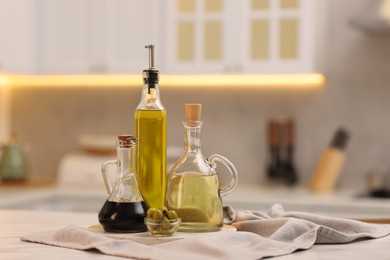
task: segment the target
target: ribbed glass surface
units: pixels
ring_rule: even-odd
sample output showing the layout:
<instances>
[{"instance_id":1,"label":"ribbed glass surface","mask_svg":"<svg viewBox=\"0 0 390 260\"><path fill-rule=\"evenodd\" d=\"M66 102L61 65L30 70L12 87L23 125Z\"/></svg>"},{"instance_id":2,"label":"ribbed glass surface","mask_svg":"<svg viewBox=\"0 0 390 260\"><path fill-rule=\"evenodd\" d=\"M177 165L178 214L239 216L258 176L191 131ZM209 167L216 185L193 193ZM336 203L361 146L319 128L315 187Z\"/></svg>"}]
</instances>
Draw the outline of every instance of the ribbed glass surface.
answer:
<instances>
[{"instance_id":1,"label":"ribbed glass surface","mask_svg":"<svg viewBox=\"0 0 390 260\"><path fill-rule=\"evenodd\" d=\"M218 12L222 11L222 0L204 0L204 10L207 12Z\"/></svg>"},{"instance_id":2,"label":"ribbed glass surface","mask_svg":"<svg viewBox=\"0 0 390 260\"><path fill-rule=\"evenodd\" d=\"M298 57L298 44L299 46L298 37L298 21L295 17L290 19L281 19L279 25L279 58L282 59L294 59Z\"/></svg>"},{"instance_id":3,"label":"ribbed glass surface","mask_svg":"<svg viewBox=\"0 0 390 260\"><path fill-rule=\"evenodd\" d=\"M254 60L265 60L269 58L269 54L270 50L269 41L270 34L269 29L269 21L264 19L256 19L258 20L253 20L251 23L251 59Z\"/></svg>"},{"instance_id":4,"label":"ribbed glass surface","mask_svg":"<svg viewBox=\"0 0 390 260\"><path fill-rule=\"evenodd\" d=\"M195 57L195 27L193 23L194 22L178 22L177 25L177 49L176 47L177 55L177 60L182 61L193 61Z\"/></svg>"},{"instance_id":5,"label":"ribbed glass surface","mask_svg":"<svg viewBox=\"0 0 390 260\"><path fill-rule=\"evenodd\" d=\"M177 0L176 5L177 12L180 14L181 13L193 13L195 9L195 0Z\"/></svg>"},{"instance_id":6,"label":"ribbed glass surface","mask_svg":"<svg viewBox=\"0 0 390 260\"><path fill-rule=\"evenodd\" d=\"M222 56L222 25L220 21L206 21L204 24L204 59L208 61L210 61L221 60Z\"/></svg>"},{"instance_id":7,"label":"ribbed glass surface","mask_svg":"<svg viewBox=\"0 0 390 260\"><path fill-rule=\"evenodd\" d=\"M252 0L251 2L251 6L252 10L268 10L269 8L269 0Z\"/></svg>"},{"instance_id":8,"label":"ribbed glass surface","mask_svg":"<svg viewBox=\"0 0 390 260\"><path fill-rule=\"evenodd\" d=\"M279 0L279 4L281 9L293 9L298 8L299 4L299 1L297 0Z\"/></svg>"}]
</instances>

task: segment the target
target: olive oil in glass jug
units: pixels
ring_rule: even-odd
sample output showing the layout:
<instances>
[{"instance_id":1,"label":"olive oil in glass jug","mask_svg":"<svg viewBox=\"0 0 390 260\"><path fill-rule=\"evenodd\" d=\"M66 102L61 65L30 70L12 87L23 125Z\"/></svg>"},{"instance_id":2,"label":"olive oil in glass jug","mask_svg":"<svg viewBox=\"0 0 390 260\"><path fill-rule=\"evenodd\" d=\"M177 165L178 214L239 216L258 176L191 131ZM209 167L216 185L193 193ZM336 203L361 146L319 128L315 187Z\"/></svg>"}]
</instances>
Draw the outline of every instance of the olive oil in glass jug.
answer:
<instances>
[{"instance_id":1,"label":"olive oil in glass jug","mask_svg":"<svg viewBox=\"0 0 390 260\"><path fill-rule=\"evenodd\" d=\"M185 150L184 154L175 164L168 175L167 186L166 207L171 210L175 210L177 214L182 220L179 231L194 232L200 232L217 231L221 229L223 225L223 206L221 197L226 195L237 185L237 172L233 164L223 156L215 154L207 158L202 155L201 148L200 138L202 123L200 120L201 104L186 104L186 121L183 122L185 131ZM218 178L216 172L216 160L227 167L230 172L232 178L230 184L226 187L220 188Z\"/></svg>"}]
</instances>

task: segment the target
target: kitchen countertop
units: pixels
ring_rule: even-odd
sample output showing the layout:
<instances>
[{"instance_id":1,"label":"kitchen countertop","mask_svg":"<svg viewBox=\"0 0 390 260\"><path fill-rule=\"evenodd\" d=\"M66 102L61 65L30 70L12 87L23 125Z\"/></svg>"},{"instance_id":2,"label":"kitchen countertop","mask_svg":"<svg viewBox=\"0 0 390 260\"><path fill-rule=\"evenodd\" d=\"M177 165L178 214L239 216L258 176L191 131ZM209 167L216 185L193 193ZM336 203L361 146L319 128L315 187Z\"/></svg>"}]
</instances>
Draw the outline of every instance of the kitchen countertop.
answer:
<instances>
[{"instance_id":1,"label":"kitchen countertop","mask_svg":"<svg viewBox=\"0 0 390 260\"><path fill-rule=\"evenodd\" d=\"M21 241L18 237L37 232L54 232L70 224L85 227L97 224L97 213L107 197L103 182L99 185L52 185L12 186L2 185L0 191L0 259L40 259L44 257L50 259L62 259L74 257L74 259L119 259L103 255L94 251L80 251L26 242ZM341 217L385 219L390 219L390 204L388 199L375 199L362 196L356 191L338 190L329 194L317 194L312 192L304 187L264 186L264 185L240 183L230 194L223 198L224 204L228 204L237 209L248 209L266 211L274 203L281 203L286 210L302 211ZM390 236L378 239L361 241L343 245L314 245L311 249L275 258L284 260L307 259L317 259L321 260L332 259L389 259L388 252L388 246L390 242ZM89 211L89 213L71 212L67 205L59 207L66 200L76 201L85 203L75 211ZM45 203L50 202L51 206L40 205L32 207L33 204L40 201Z\"/></svg>"},{"instance_id":2,"label":"kitchen countertop","mask_svg":"<svg viewBox=\"0 0 390 260\"><path fill-rule=\"evenodd\" d=\"M0 255L1 259L120 259L117 257L106 256L95 251L81 251L20 241L20 236L38 232L51 232L56 231L70 224L83 227L87 227L97 223L97 214L92 213L59 212L37 211L11 210L0 210ZM292 254L274 258L272 259L291 260L303 260L308 259L312 260L343 259L389 259L388 246L390 243L390 236L372 240L366 240L340 245L332 245L328 244L320 245L314 245L311 249L297 252Z\"/></svg>"},{"instance_id":3,"label":"kitchen countertop","mask_svg":"<svg viewBox=\"0 0 390 260\"><path fill-rule=\"evenodd\" d=\"M360 196L358 191L338 190L332 193L326 194L314 193L304 187L290 187L240 183L232 192L223 198L224 205L230 205L236 209L245 209L267 211L273 204L277 203L282 204L286 211L301 211L319 214L325 214L330 216L356 218L373 218L390 219L390 206L389 199L370 198L365 196ZM1 186L0 191L0 209L28 209L58 211L97 212L101 207L108 196L103 183L88 186L87 184L81 185L72 184L60 185L47 185L43 187L31 186ZM72 203L78 203L77 207L73 207Z\"/></svg>"}]
</instances>

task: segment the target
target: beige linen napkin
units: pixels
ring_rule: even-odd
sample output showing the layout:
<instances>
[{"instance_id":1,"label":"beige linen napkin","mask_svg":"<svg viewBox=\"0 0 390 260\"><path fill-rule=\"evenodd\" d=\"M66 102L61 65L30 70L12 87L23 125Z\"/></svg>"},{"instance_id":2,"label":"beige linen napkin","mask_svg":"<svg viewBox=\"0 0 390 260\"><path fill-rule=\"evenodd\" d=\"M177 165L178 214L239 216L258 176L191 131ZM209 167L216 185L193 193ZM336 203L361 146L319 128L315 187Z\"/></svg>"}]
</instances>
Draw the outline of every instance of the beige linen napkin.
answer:
<instances>
[{"instance_id":1,"label":"beige linen napkin","mask_svg":"<svg viewBox=\"0 0 390 260\"><path fill-rule=\"evenodd\" d=\"M238 228L238 232L221 232L201 233L180 237L180 233L176 234L182 239L168 240L154 244L147 244L132 240L132 236L118 238L114 238L75 226L68 226L55 233L41 234L34 234L21 237L23 241L33 242L81 250L96 249L105 254L126 257L134 259L200 259L204 260L213 259L260 259L266 257L288 254L300 249L308 249L315 243L347 243L360 238L377 238L388 235L390 231L390 225L372 224L346 219L334 218L299 212L285 212L281 206L276 204L266 213L251 211L236 211L227 205L224 209L225 222L233 225Z\"/></svg>"},{"instance_id":2,"label":"beige linen napkin","mask_svg":"<svg viewBox=\"0 0 390 260\"><path fill-rule=\"evenodd\" d=\"M271 207L268 213L264 213L255 211L236 211L228 206L224 206L224 219L225 223L234 225L240 231L245 231L252 232L264 237L274 240L288 242L295 244L295 240L299 238L313 244L328 243L348 243L360 238L378 238L390 234L390 225L380 224L371 224L349 219L330 217L308 213L300 212L285 212L281 205L276 204Z\"/></svg>"}]
</instances>

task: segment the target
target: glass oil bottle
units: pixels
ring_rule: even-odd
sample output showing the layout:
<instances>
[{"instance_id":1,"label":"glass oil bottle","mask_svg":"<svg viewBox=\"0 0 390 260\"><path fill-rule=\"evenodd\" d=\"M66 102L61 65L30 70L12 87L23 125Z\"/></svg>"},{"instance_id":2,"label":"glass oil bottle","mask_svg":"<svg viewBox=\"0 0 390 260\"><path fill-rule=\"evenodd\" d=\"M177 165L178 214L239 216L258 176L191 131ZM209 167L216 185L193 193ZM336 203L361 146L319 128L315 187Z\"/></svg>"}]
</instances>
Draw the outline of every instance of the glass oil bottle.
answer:
<instances>
[{"instance_id":1,"label":"glass oil bottle","mask_svg":"<svg viewBox=\"0 0 390 260\"><path fill-rule=\"evenodd\" d=\"M160 100L158 83L159 73L154 66L154 45L145 46L149 49L149 68L143 71L143 77L144 83L141 101L136 110L135 115L135 137L139 140L137 152L137 175L141 191L144 197L150 206L157 208L164 205L166 182L166 111Z\"/></svg>"},{"instance_id":2,"label":"glass oil bottle","mask_svg":"<svg viewBox=\"0 0 390 260\"><path fill-rule=\"evenodd\" d=\"M142 232L147 230L144 220L149 206L145 201L139 189L137 180L135 176L135 169L134 164L136 144L136 139L130 135L119 135L117 142L117 160L110 160L103 163L102 168L102 172L104 181L107 191L110 195L100 211L98 217L99 221L102 225L105 231L110 232L126 232L130 233L137 232ZM115 186L112 187L108 174L108 167L111 165L116 165L117 170Z\"/></svg>"},{"instance_id":3,"label":"glass oil bottle","mask_svg":"<svg viewBox=\"0 0 390 260\"><path fill-rule=\"evenodd\" d=\"M223 156L215 154L207 158L202 155L201 150L200 138L202 123L200 120L201 104L186 104L186 121L183 122L185 131L185 153L175 164L168 175L166 202L166 207L171 210L175 210L177 214L182 220L179 231L194 232L200 232L217 231L221 229L223 225L223 213L221 196L227 195L237 184L237 173L233 164ZM218 161L226 166L230 172L231 176L231 182L227 187L219 188L219 181L215 170L216 166L216 161Z\"/></svg>"}]
</instances>

